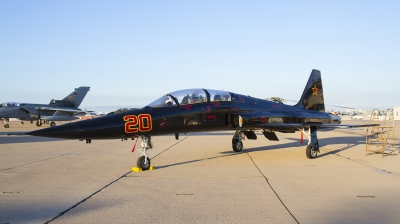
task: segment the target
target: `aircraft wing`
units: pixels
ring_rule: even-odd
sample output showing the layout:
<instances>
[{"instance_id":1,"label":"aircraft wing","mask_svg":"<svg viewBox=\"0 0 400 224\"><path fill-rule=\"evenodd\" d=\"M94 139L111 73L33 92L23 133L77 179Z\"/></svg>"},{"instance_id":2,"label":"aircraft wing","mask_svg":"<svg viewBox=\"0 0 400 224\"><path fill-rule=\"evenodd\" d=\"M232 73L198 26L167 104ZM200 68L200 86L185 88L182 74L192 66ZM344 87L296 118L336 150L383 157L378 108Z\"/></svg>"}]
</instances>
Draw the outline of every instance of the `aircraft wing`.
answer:
<instances>
[{"instance_id":1,"label":"aircraft wing","mask_svg":"<svg viewBox=\"0 0 400 224\"><path fill-rule=\"evenodd\" d=\"M294 130L311 127L317 127L318 129L327 128L333 129L340 128L358 128L365 127L378 126L381 124L340 124L340 118L321 113L318 114L314 113L309 113L301 112L303 113L289 112L284 113L282 112L269 112L249 113L233 114L233 116L238 116L238 122L237 126L243 129L257 129L284 130ZM291 122L292 117L296 118L313 117L304 122ZM322 123L321 120L327 120L327 117L333 123Z\"/></svg>"},{"instance_id":2,"label":"aircraft wing","mask_svg":"<svg viewBox=\"0 0 400 224\"><path fill-rule=\"evenodd\" d=\"M351 124L332 124L314 123L310 122L310 123L272 123L258 124L252 125L256 128L266 128L264 129L273 128L303 128L312 126L316 126L318 128L330 128L334 129L339 128L354 128L365 127L378 126L381 124L363 124L359 125Z\"/></svg>"},{"instance_id":3,"label":"aircraft wing","mask_svg":"<svg viewBox=\"0 0 400 224\"><path fill-rule=\"evenodd\" d=\"M79 109L66 108L50 107L35 107L35 109L40 110L53 111L57 111L70 112L79 113L84 112L84 113L87 111L83 111Z\"/></svg>"}]
</instances>

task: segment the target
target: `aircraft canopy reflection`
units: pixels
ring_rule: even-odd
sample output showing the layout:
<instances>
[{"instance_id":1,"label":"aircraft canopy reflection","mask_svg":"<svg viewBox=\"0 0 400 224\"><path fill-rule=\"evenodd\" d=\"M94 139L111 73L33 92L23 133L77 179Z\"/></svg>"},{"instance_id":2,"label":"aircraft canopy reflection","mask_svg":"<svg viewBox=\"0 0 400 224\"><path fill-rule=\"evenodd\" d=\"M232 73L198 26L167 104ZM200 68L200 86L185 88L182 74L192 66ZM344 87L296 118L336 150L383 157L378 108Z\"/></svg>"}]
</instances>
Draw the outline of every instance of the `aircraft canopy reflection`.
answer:
<instances>
[{"instance_id":1,"label":"aircraft canopy reflection","mask_svg":"<svg viewBox=\"0 0 400 224\"><path fill-rule=\"evenodd\" d=\"M190 104L204 103L208 102L223 101L231 101L232 98L229 92L221 90L201 89L198 88L194 89L185 89L172 92L165 95L156 100L146 106L153 107L163 107L178 106Z\"/></svg>"}]
</instances>

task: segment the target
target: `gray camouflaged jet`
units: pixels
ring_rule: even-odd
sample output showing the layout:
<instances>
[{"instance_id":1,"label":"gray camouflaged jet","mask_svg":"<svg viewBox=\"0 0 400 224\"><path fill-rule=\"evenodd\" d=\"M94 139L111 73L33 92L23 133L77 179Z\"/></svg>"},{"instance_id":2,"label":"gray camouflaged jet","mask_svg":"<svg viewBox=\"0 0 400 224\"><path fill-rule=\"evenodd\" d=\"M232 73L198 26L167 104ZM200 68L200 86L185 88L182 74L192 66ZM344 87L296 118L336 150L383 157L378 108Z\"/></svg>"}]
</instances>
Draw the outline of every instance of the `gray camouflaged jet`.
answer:
<instances>
[{"instance_id":1,"label":"gray camouflaged jet","mask_svg":"<svg viewBox=\"0 0 400 224\"><path fill-rule=\"evenodd\" d=\"M12 102L4 103L0 104L0 118L4 118L6 122L4 125L5 128L9 128L9 118L16 118L20 120L22 125L25 121L29 121L33 124L33 121L37 121L36 123L37 127L42 125L42 120L50 122L50 126L54 126L57 124L53 121L67 121L71 120L78 119L77 115L85 114L87 112L77 108L81 103L89 90L90 90L90 87L86 87L82 86L82 87L77 88L71 93L67 95L64 99L60 100L56 100L52 99L49 104L41 104L19 103Z\"/></svg>"}]
</instances>

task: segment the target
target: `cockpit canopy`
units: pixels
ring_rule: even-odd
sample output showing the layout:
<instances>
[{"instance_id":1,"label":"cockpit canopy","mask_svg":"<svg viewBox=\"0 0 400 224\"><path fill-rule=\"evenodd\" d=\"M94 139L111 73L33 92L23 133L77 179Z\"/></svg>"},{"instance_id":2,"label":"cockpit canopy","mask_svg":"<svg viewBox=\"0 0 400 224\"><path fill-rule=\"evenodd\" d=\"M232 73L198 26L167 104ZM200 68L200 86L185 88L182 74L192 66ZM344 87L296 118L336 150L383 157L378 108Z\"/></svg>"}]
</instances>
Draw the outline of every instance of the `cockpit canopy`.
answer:
<instances>
[{"instance_id":1,"label":"cockpit canopy","mask_svg":"<svg viewBox=\"0 0 400 224\"><path fill-rule=\"evenodd\" d=\"M165 95L149 104L146 106L153 107L160 107L179 106L183 105L209 102L222 101L231 101L231 96L228 92L219 90L201 89L186 89L182 90L175 91Z\"/></svg>"},{"instance_id":2,"label":"cockpit canopy","mask_svg":"<svg viewBox=\"0 0 400 224\"><path fill-rule=\"evenodd\" d=\"M2 103L1 102L0 107L9 107L16 106L20 106L20 103L12 102L5 102L7 103Z\"/></svg>"}]
</instances>

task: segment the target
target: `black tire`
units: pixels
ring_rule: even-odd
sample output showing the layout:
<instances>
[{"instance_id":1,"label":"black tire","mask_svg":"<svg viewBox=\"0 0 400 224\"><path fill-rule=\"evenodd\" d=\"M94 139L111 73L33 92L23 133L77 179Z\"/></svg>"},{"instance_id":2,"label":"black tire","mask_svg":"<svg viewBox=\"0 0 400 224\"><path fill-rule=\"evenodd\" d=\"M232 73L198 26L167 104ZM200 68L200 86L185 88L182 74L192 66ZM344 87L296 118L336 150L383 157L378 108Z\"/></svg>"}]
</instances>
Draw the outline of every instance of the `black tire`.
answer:
<instances>
[{"instance_id":1,"label":"black tire","mask_svg":"<svg viewBox=\"0 0 400 224\"><path fill-rule=\"evenodd\" d=\"M316 158L318 153L318 150L315 150L313 149L311 144L309 144L306 149L306 152L307 158L312 159Z\"/></svg>"},{"instance_id":2,"label":"black tire","mask_svg":"<svg viewBox=\"0 0 400 224\"><path fill-rule=\"evenodd\" d=\"M9 124L4 124L4 128L9 128Z\"/></svg>"},{"instance_id":3,"label":"black tire","mask_svg":"<svg viewBox=\"0 0 400 224\"><path fill-rule=\"evenodd\" d=\"M147 156L147 164L145 164L145 156L142 156L138 158L137 163L137 167L142 168L142 170L148 170L150 167L150 160Z\"/></svg>"},{"instance_id":4,"label":"black tire","mask_svg":"<svg viewBox=\"0 0 400 224\"><path fill-rule=\"evenodd\" d=\"M53 120L50 124L51 127L56 126L56 124Z\"/></svg>"},{"instance_id":5,"label":"black tire","mask_svg":"<svg viewBox=\"0 0 400 224\"><path fill-rule=\"evenodd\" d=\"M241 141L238 139L233 139L232 142L232 149L236 152L241 152L243 148L243 144L242 141Z\"/></svg>"},{"instance_id":6,"label":"black tire","mask_svg":"<svg viewBox=\"0 0 400 224\"><path fill-rule=\"evenodd\" d=\"M40 127L42 124L40 121L37 121L36 124L36 126Z\"/></svg>"}]
</instances>

